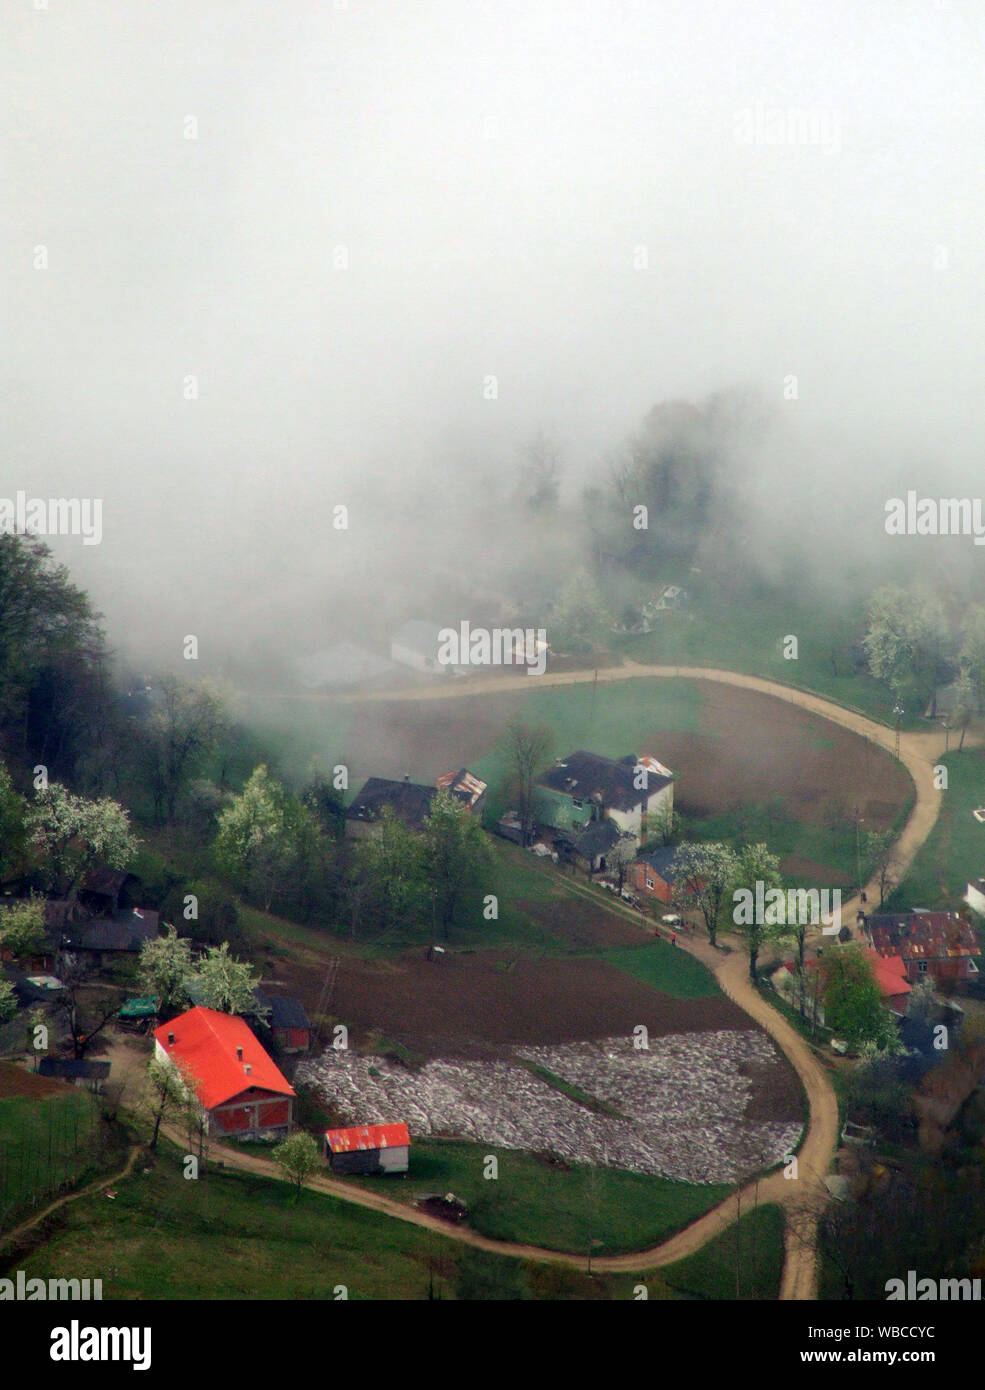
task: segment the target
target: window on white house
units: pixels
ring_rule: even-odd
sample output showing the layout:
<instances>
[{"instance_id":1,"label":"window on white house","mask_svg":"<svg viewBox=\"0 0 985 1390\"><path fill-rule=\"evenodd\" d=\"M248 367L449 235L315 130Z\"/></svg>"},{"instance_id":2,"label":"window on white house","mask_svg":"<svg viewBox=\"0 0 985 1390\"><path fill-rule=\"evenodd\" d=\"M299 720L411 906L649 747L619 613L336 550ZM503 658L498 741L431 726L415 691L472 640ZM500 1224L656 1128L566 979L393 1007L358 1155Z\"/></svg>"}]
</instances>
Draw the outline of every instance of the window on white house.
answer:
<instances>
[{"instance_id":1,"label":"window on white house","mask_svg":"<svg viewBox=\"0 0 985 1390\"><path fill-rule=\"evenodd\" d=\"M650 878L646 878L646 885L647 889L652 890L654 889L654 880Z\"/></svg>"}]
</instances>

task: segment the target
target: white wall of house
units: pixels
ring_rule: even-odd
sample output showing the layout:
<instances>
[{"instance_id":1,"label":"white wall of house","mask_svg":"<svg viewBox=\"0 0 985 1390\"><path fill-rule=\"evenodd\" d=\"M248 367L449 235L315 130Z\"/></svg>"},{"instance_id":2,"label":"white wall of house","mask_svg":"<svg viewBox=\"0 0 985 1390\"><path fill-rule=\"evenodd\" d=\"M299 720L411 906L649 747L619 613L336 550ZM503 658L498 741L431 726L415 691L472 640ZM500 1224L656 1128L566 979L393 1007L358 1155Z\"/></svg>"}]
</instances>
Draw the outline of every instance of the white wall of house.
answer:
<instances>
[{"instance_id":1,"label":"white wall of house","mask_svg":"<svg viewBox=\"0 0 985 1390\"><path fill-rule=\"evenodd\" d=\"M380 1148L379 1153L379 1159L381 1167L385 1172L402 1172L408 1170L409 1162L409 1149L407 1145L394 1145Z\"/></svg>"},{"instance_id":2,"label":"white wall of house","mask_svg":"<svg viewBox=\"0 0 985 1390\"><path fill-rule=\"evenodd\" d=\"M980 887L975 884L969 883L967 886L967 891L964 900L975 912L985 916L985 894Z\"/></svg>"},{"instance_id":3,"label":"white wall of house","mask_svg":"<svg viewBox=\"0 0 985 1390\"><path fill-rule=\"evenodd\" d=\"M413 669L424 672L433 672L442 670L437 664L417 649L404 646L396 642L391 642L391 659Z\"/></svg>"}]
</instances>

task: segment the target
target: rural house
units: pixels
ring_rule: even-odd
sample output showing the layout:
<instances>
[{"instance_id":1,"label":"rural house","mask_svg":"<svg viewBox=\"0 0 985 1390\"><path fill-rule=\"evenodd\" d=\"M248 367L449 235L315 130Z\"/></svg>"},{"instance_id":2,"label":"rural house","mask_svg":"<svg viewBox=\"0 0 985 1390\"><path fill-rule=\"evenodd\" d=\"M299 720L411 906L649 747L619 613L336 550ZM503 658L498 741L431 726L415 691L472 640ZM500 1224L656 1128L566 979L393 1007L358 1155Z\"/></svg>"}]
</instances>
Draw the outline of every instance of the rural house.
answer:
<instances>
[{"instance_id":1,"label":"rural house","mask_svg":"<svg viewBox=\"0 0 985 1390\"><path fill-rule=\"evenodd\" d=\"M296 998L278 995L268 995L259 988L253 992L260 1008L266 1010L265 1021L278 1048L285 1053L307 1052L311 1043L311 1024L301 1001Z\"/></svg>"},{"instance_id":2,"label":"rural house","mask_svg":"<svg viewBox=\"0 0 985 1390\"><path fill-rule=\"evenodd\" d=\"M107 1061L66 1059L50 1057L40 1059L39 1074L44 1077L61 1079L76 1086L95 1092L101 1091L110 1074L111 1063Z\"/></svg>"},{"instance_id":3,"label":"rural house","mask_svg":"<svg viewBox=\"0 0 985 1390\"><path fill-rule=\"evenodd\" d=\"M620 830L633 835L638 843L645 839L654 817L673 811L673 774L653 757L643 754L616 760L580 749L558 762L538 779L535 790L535 812L537 820L558 830L577 831L586 829L591 822L610 818Z\"/></svg>"},{"instance_id":4,"label":"rural house","mask_svg":"<svg viewBox=\"0 0 985 1390\"><path fill-rule=\"evenodd\" d=\"M119 911L111 918L93 919L68 926L62 937L62 949L75 954L85 953L98 966L107 963L106 959L128 954L137 954L146 942L158 936L159 913L155 910L134 908Z\"/></svg>"},{"instance_id":5,"label":"rural house","mask_svg":"<svg viewBox=\"0 0 985 1390\"><path fill-rule=\"evenodd\" d=\"M675 867L677 852L675 846L664 846L638 856L627 868L627 878L632 889L642 901L654 900L670 905L674 900L674 891L677 875Z\"/></svg>"},{"instance_id":6,"label":"rural house","mask_svg":"<svg viewBox=\"0 0 985 1390\"><path fill-rule=\"evenodd\" d=\"M437 790L447 792L473 812L479 812L484 804L487 788L487 783L479 779L466 768L462 768L457 772L444 774L438 777L435 784Z\"/></svg>"},{"instance_id":7,"label":"rural house","mask_svg":"<svg viewBox=\"0 0 985 1390\"><path fill-rule=\"evenodd\" d=\"M391 660L422 673L442 675L466 674L469 669L464 666L453 666L439 661L439 652L442 646L440 635L442 629L439 625L420 620L410 620L402 625L394 635L391 642Z\"/></svg>"},{"instance_id":8,"label":"rural house","mask_svg":"<svg viewBox=\"0 0 985 1390\"><path fill-rule=\"evenodd\" d=\"M405 1173L408 1169L410 1136L407 1126L404 1122L329 1130L325 1134L326 1155L333 1172L355 1174Z\"/></svg>"},{"instance_id":9,"label":"rural house","mask_svg":"<svg viewBox=\"0 0 985 1390\"><path fill-rule=\"evenodd\" d=\"M193 1086L200 1105L207 1118L207 1133L213 1137L255 1138L265 1131L292 1131L294 1091L242 1018L197 1005L154 1031L156 1058L179 1067Z\"/></svg>"},{"instance_id":10,"label":"rural house","mask_svg":"<svg viewBox=\"0 0 985 1390\"><path fill-rule=\"evenodd\" d=\"M976 961L981 953L974 929L955 912L912 912L903 914L875 914L868 919L867 926L873 948L882 957L897 955L904 961L907 980L912 984L929 975L942 988L960 988L969 981L977 980L979 972Z\"/></svg>"},{"instance_id":11,"label":"rural house","mask_svg":"<svg viewBox=\"0 0 985 1390\"><path fill-rule=\"evenodd\" d=\"M431 805L438 789L430 785L413 783L407 778L401 781L372 777L367 780L346 811L346 835L353 838L364 837L371 834L384 809L388 809L411 829L417 831L421 830L430 813Z\"/></svg>"}]
</instances>

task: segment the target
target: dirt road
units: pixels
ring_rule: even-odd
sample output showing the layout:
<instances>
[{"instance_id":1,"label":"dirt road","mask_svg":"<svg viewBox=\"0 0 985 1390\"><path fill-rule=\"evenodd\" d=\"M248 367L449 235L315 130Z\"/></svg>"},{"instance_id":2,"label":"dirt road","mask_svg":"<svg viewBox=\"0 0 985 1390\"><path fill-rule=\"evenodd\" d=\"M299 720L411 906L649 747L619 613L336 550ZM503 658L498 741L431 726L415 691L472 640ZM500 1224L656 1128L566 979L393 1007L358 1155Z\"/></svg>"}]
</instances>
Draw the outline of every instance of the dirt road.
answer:
<instances>
[{"instance_id":1,"label":"dirt road","mask_svg":"<svg viewBox=\"0 0 985 1390\"><path fill-rule=\"evenodd\" d=\"M679 938L678 946L697 956L714 974L724 992L773 1037L799 1075L809 1104L809 1122L797 1161L798 1177L786 1179L781 1172L750 1184L657 1247L625 1255L592 1258L592 1268L603 1273L645 1273L693 1254L757 1203L777 1202L788 1210L786 1249L780 1296L784 1299L815 1299L818 1293L813 1231L827 1193L823 1185L839 1139L837 1098L815 1053L788 1022L761 997L749 980L747 958L741 950L719 951L704 942ZM600 683L644 677L716 681L753 690L796 704L894 752L895 732L871 719L804 691L752 676L701 667L646 666L628 663L596 673ZM357 1190L331 1178L318 1176L308 1184L315 1190L436 1232L477 1249L586 1270L588 1258L521 1244L495 1241L431 1217L372 1190ZM914 780L915 804L896 845L902 873L932 829L939 811L940 793L933 787L933 767L943 750L943 735L934 731L900 736L900 758ZM517 677L513 675L342 698L420 700L458 698L517 688ZM213 1143L210 1154L231 1168L281 1179L281 1171L272 1161ZM111 1052L120 1072L135 1084L138 1069L131 1044L116 1042ZM540 676L535 688L595 681L594 671ZM604 902L588 889L567 883L572 892L587 894L606 910L639 919L615 902ZM858 899L843 905L843 919L852 926ZM870 902L878 899L878 882L865 886ZM789 1219L791 1208L798 1211L797 1231ZM965 740L968 745L982 741L976 737Z\"/></svg>"}]
</instances>

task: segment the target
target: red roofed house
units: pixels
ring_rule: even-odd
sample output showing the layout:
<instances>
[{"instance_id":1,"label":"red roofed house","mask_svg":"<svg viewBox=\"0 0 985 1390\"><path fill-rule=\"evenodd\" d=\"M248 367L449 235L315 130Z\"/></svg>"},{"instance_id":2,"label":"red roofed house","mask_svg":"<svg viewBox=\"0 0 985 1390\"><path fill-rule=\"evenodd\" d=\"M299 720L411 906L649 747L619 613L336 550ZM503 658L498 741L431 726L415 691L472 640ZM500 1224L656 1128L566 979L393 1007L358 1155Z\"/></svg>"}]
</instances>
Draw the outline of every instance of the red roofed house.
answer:
<instances>
[{"instance_id":1,"label":"red roofed house","mask_svg":"<svg viewBox=\"0 0 985 1390\"><path fill-rule=\"evenodd\" d=\"M907 978L911 984L929 975L940 987L954 987L978 976L976 960L982 954L973 928L954 912L912 912L904 914L876 914L868 919L867 927L873 947L881 957L900 956L904 962Z\"/></svg>"},{"instance_id":2,"label":"red roofed house","mask_svg":"<svg viewBox=\"0 0 985 1390\"><path fill-rule=\"evenodd\" d=\"M907 981L905 964L901 956L881 956L873 949L867 947L863 954L871 961L875 978L883 1004L900 1018L905 1014L907 998L913 987ZM772 975L772 982L779 993L793 1005L799 1003L799 989L796 973L796 962L790 960L783 963ZM808 998L814 1020L823 1026L824 1011L818 996L818 983L813 975L809 975ZM805 963L808 972L815 972L824 958L808 958Z\"/></svg>"},{"instance_id":3,"label":"red roofed house","mask_svg":"<svg viewBox=\"0 0 985 1390\"><path fill-rule=\"evenodd\" d=\"M293 1102L295 1092L244 1021L240 1017L197 1006L155 1029L155 1057L178 1066L193 1084L199 1102L208 1117L208 1134L213 1137L255 1138L261 1131L282 1130L289 1133L293 1127Z\"/></svg>"},{"instance_id":4,"label":"red roofed house","mask_svg":"<svg viewBox=\"0 0 985 1390\"><path fill-rule=\"evenodd\" d=\"M396 1123L330 1130L325 1133L326 1155L333 1171L343 1173L382 1173L407 1172L409 1163L409 1132L406 1124Z\"/></svg>"}]
</instances>

